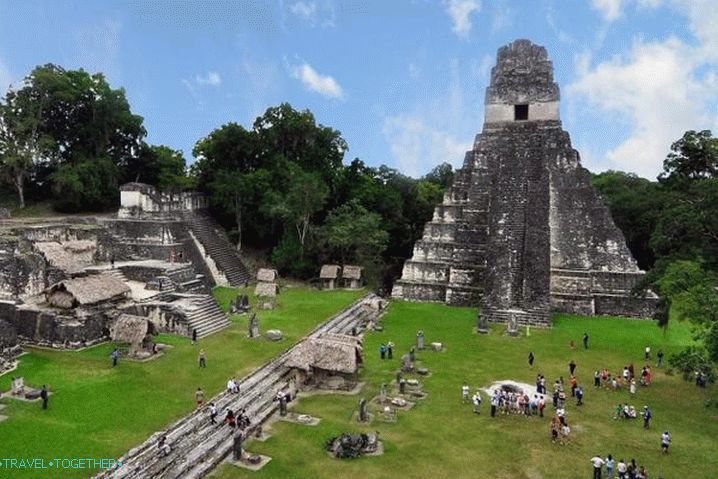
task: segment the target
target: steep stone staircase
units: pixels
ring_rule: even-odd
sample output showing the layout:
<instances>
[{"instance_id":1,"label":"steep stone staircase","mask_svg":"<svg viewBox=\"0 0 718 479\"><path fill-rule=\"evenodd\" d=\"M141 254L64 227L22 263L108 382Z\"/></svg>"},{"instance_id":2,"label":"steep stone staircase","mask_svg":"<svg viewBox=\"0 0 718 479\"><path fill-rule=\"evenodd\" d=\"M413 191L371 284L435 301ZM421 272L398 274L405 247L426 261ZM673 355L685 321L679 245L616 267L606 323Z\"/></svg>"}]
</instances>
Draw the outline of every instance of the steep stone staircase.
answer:
<instances>
[{"instance_id":1,"label":"steep stone staircase","mask_svg":"<svg viewBox=\"0 0 718 479\"><path fill-rule=\"evenodd\" d=\"M197 334L200 339L223 329L231 325L231 322L223 311L219 307L214 298L210 295L192 295L192 300L196 307L187 311L188 326L190 331L197 330Z\"/></svg>"},{"instance_id":2,"label":"steep stone staircase","mask_svg":"<svg viewBox=\"0 0 718 479\"><path fill-rule=\"evenodd\" d=\"M221 422L227 408L236 412L245 409L252 422L247 434L251 434L255 428L275 413L278 407L275 398L277 391L296 386L294 371L285 364L293 349L288 350L241 380L239 394L221 393L210 400L220 412L220 422L214 425L210 423L206 408L199 409L170 425L166 430L155 433L142 444L132 449L121 458L122 466L100 472L95 479L161 479L170 478L199 479L209 474L232 451L233 439L231 430ZM368 295L317 327L308 337L316 337L325 333L350 334L354 332L360 334L381 316L381 310L371 306L379 299L373 295ZM164 435L172 451L166 456L160 455L157 447L158 441Z\"/></svg>"},{"instance_id":3,"label":"steep stone staircase","mask_svg":"<svg viewBox=\"0 0 718 479\"><path fill-rule=\"evenodd\" d=\"M109 275L123 282L123 283L127 281L129 281L128 280L122 271L118 268L114 268L114 269L103 270L101 273Z\"/></svg>"},{"instance_id":4,"label":"steep stone staircase","mask_svg":"<svg viewBox=\"0 0 718 479\"><path fill-rule=\"evenodd\" d=\"M184 213L184 219L195 236L201 243L207 253L225 275L231 286L240 286L251 279L251 273L241 259L234 245L230 243L222 229L208 213L196 212Z\"/></svg>"}]
</instances>

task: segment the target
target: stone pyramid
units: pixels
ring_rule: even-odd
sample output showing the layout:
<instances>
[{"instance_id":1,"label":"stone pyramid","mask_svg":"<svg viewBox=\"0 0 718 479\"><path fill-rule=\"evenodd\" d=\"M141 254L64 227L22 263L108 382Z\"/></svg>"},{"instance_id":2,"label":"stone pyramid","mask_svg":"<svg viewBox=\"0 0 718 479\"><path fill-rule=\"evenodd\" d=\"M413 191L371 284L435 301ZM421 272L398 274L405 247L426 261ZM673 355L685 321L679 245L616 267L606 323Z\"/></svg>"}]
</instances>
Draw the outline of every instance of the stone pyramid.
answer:
<instances>
[{"instance_id":1,"label":"stone pyramid","mask_svg":"<svg viewBox=\"0 0 718 479\"><path fill-rule=\"evenodd\" d=\"M453 183L414 247L413 257L405 262L402 278L395 283L392 297L418 301L435 301L455 305L481 305L481 319L519 324L550 325L550 311L568 312L586 315L604 314L641 317L650 317L657 299L653 293L634 298L630 292L644 274L638 267L601 197L592 186L590 172L581 166L578 152L572 148L569 135L562 127L559 117L559 87L553 80L553 68L545 48L523 39L500 48L486 93L484 130L476 136L472 150L466 153L463 168L457 171Z\"/></svg>"}]
</instances>

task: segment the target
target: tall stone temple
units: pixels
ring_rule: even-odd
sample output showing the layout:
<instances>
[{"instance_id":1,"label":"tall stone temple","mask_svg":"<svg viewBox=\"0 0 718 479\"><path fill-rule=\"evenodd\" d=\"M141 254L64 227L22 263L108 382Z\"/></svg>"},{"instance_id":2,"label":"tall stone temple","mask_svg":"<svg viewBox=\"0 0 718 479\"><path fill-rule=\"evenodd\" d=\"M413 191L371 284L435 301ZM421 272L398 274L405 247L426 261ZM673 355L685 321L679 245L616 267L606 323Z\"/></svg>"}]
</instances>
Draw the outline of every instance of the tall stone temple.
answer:
<instances>
[{"instance_id":1,"label":"tall stone temple","mask_svg":"<svg viewBox=\"0 0 718 479\"><path fill-rule=\"evenodd\" d=\"M524 40L517 40L499 49L486 93L484 130L476 136L472 149L466 153L463 168L457 170L453 183L424 229L423 237L415 244L412 258L406 261L401 279L393 286L392 297L416 301L435 301L455 305L481 305L481 320L549 326L551 311L593 315L604 314L643 317L650 316L658 297L650 292L640 297L631 296L631 291L644 274L627 248L622 232L615 226L608 209L592 185L590 172L581 166L578 152L572 148L569 135L562 127L559 116L559 88L553 79L553 68L545 48Z\"/></svg>"}]
</instances>

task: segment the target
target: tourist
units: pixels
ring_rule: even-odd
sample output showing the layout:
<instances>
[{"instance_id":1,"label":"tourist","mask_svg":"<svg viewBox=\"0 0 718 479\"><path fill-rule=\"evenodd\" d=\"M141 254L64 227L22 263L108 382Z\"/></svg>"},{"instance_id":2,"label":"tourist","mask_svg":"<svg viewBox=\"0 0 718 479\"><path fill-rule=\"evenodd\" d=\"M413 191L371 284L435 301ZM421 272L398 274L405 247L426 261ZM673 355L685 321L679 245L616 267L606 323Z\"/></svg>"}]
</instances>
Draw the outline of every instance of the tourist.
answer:
<instances>
[{"instance_id":1,"label":"tourist","mask_svg":"<svg viewBox=\"0 0 718 479\"><path fill-rule=\"evenodd\" d=\"M593 466L593 479L601 479L602 473L602 468L605 462L599 455L597 455L590 459Z\"/></svg>"},{"instance_id":2,"label":"tourist","mask_svg":"<svg viewBox=\"0 0 718 479\"><path fill-rule=\"evenodd\" d=\"M622 374L623 376L624 381L628 382L630 379L630 372L628 368L628 366L624 366L624 369Z\"/></svg>"},{"instance_id":3,"label":"tourist","mask_svg":"<svg viewBox=\"0 0 718 479\"><path fill-rule=\"evenodd\" d=\"M570 378L571 392L571 396L574 397L575 397L575 393L577 386L577 380L575 376L571 376Z\"/></svg>"},{"instance_id":4,"label":"tourist","mask_svg":"<svg viewBox=\"0 0 718 479\"><path fill-rule=\"evenodd\" d=\"M233 410L232 410L228 408L226 413L225 420L226 424L233 430L236 426L236 418L234 414Z\"/></svg>"},{"instance_id":5,"label":"tourist","mask_svg":"<svg viewBox=\"0 0 718 479\"><path fill-rule=\"evenodd\" d=\"M246 412L246 409L243 408L240 412L238 417L237 420L237 426L241 429L243 430L248 428L251 424L249 417Z\"/></svg>"},{"instance_id":6,"label":"tourist","mask_svg":"<svg viewBox=\"0 0 718 479\"><path fill-rule=\"evenodd\" d=\"M384 360L386 356L386 345L383 343L381 343L379 350L381 359Z\"/></svg>"},{"instance_id":7,"label":"tourist","mask_svg":"<svg viewBox=\"0 0 718 479\"><path fill-rule=\"evenodd\" d=\"M640 383L642 386L646 386L649 384L648 377L648 372L646 367L644 366L642 369Z\"/></svg>"},{"instance_id":8,"label":"tourist","mask_svg":"<svg viewBox=\"0 0 718 479\"><path fill-rule=\"evenodd\" d=\"M706 386L707 380L707 376L701 371L697 371L696 374L696 386L703 388L707 387Z\"/></svg>"},{"instance_id":9,"label":"tourist","mask_svg":"<svg viewBox=\"0 0 718 479\"><path fill-rule=\"evenodd\" d=\"M546 394L546 379L542 374L540 377L541 388L541 392L542 394Z\"/></svg>"},{"instance_id":10,"label":"tourist","mask_svg":"<svg viewBox=\"0 0 718 479\"><path fill-rule=\"evenodd\" d=\"M533 368L534 360L535 358L533 352L531 351L528 356L528 361L530 368Z\"/></svg>"},{"instance_id":11,"label":"tourist","mask_svg":"<svg viewBox=\"0 0 718 479\"><path fill-rule=\"evenodd\" d=\"M110 259L111 265L111 269L115 269L115 258L114 254L113 254Z\"/></svg>"},{"instance_id":12,"label":"tourist","mask_svg":"<svg viewBox=\"0 0 718 479\"><path fill-rule=\"evenodd\" d=\"M659 349L657 353L657 362L656 367L662 367L664 354L662 350L663 349Z\"/></svg>"},{"instance_id":13,"label":"tourist","mask_svg":"<svg viewBox=\"0 0 718 479\"><path fill-rule=\"evenodd\" d=\"M616 468L618 475L618 479L626 479L627 469L628 471L628 466L624 461L624 459L620 459L616 466Z\"/></svg>"},{"instance_id":14,"label":"tourist","mask_svg":"<svg viewBox=\"0 0 718 479\"><path fill-rule=\"evenodd\" d=\"M629 391L631 395L631 396L635 396L636 390L636 384L635 379L631 379L630 382L629 387Z\"/></svg>"},{"instance_id":15,"label":"tourist","mask_svg":"<svg viewBox=\"0 0 718 479\"><path fill-rule=\"evenodd\" d=\"M574 360L570 360L572 361L569 364L569 370L570 376L575 376L576 364Z\"/></svg>"},{"instance_id":16,"label":"tourist","mask_svg":"<svg viewBox=\"0 0 718 479\"><path fill-rule=\"evenodd\" d=\"M540 417L544 417L545 401L544 396L540 396L538 404L539 415Z\"/></svg>"},{"instance_id":17,"label":"tourist","mask_svg":"<svg viewBox=\"0 0 718 479\"><path fill-rule=\"evenodd\" d=\"M112 351L111 355L112 365L113 367L117 366L120 354L118 348L116 348Z\"/></svg>"},{"instance_id":18,"label":"tourist","mask_svg":"<svg viewBox=\"0 0 718 479\"><path fill-rule=\"evenodd\" d=\"M210 415L210 422L212 425L216 425L217 409L213 401L210 405L209 409Z\"/></svg>"},{"instance_id":19,"label":"tourist","mask_svg":"<svg viewBox=\"0 0 718 479\"><path fill-rule=\"evenodd\" d=\"M42 389L40 392L40 397L42 401L42 409L45 410L48 408L48 400L49 396L46 385L42 385Z\"/></svg>"},{"instance_id":20,"label":"tourist","mask_svg":"<svg viewBox=\"0 0 718 479\"><path fill-rule=\"evenodd\" d=\"M647 405L645 405L643 411L643 415L642 413L644 424L644 429L649 429L650 420L652 416L652 414L650 410Z\"/></svg>"},{"instance_id":21,"label":"tourist","mask_svg":"<svg viewBox=\"0 0 718 479\"><path fill-rule=\"evenodd\" d=\"M480 414L480 407L482 399L481 398L479 391L477 390L475 394L474 394L472 398L473 408L473 412L477 414Z\"/></svg>"},{"instance_id":22,"label":"tourist","mask_svg":"<svg viewBox=\"0 0 718 479\"><path fill-rule=\"evenodd\" d=\"M609 479L613 479L613 475L614 465L615 461L613 459L611 454L609 454L605 460L606 472L606 477Z\"/></svg>"},{"instance_id":23,"label":"tourist","mask_svg":"<svg viewBox=\"0 0 718 479\"><path fill-rule=\"evenodd\" d=\"M575 392L576 401L576 405L579 406L583 405L583 399L584 393L582 387L578 386L577 385Z\"/></svg>"},{"instance_id":24,"label":"tourist","mask_svg":"<svg viewBox=\"0 0 718 479\"><path fill-rule=\"evenodd\" d=\"M206 355L204 349L200 349L198 357L199 361L199 368L206 368Z\"/></svg>"},{"instance_id":25,"label":"tourist","mask_svg":"<svg viewBox=\"0 0 718 479\"><path fill-rule=\"evenodd\" d=\"M589 340L589 336L587 332L585 332L583 336L583 344L585 349L588 349Z\"/></svg>"},{"instance_id":26,"label":"tourist","mask_svg":"<svg viewBox=\"0 0 718 479\"><path fill-rule=\"evenodd\" d=\"M646 346L645 348L644 355L645 360L649 360L650 358L650 354L651 350L650 346Z\"/></svg>"},{"instance_id":27,"label":"tourist","mask_svg":"<svg viewBox=\"0 0 718 479\"><path fill-rule=\"evenodd\" d=\"M462 403L468 403L470 398L469 399L470 390L469 386L466 383L466 381L462 387Z\"/></svg>"},{"instance_id":28,"label":"tourist","mask_svg":"<svg viewBox=\"0 0 718 479\"><path fill-rule=\"evenodd\" d=\"M387 345L387 358L389 359L393 359L393 350L394 346L395 346L393 342L389 341Z\"/></svg>"},{"instance_id":29,"label":"tourist","mask_svg":"<svg viewBox=\"0 0 718 479\"><path fill-rule=\"evenodd\" d=\"M648 474L646 469L644 466L640 466L639 470L638 470L636 475L636 479L648 479Z\"/></svg>"},{"instance_id":30,"label":"tourist","mask_svg":"<svg viewBox=\"0 0 718 479\"><path fill-rule=\"evenodd\" d=\"M499 404L499 394L497 389L492 396L490 400L491 411L490 413L491 417L495 417L496 410Z\"/></svg>"},{"instance_id":31,"label":"tourist","mask_svg":"<svg viewBox=\"0 0 718 479\"><path fill-rule=\"evenodd\" d=\"M623 415L623 405L619 403L616 408L614 417L612 418L615 419L620 419Z\"/></svg>"},{"instance_id":32,"label":"tourist","mask_svg":"<svg viewBox=\"0 0 718 479\"><path fill-rule=\"evenodd\" d=\"M559 431L561 427L561 423L558 417L554 416L550 424L550 430L552 442L554 442L555 443L559 436Z\"/></svg>"},{"instance_id":33,"label":"tourist","mask_svg":"<svg viewBox=\"0 0 718 479\"><path fill-rule=\"evenodd\" d=\"M630 379L633 379L635 376L635 371L633 363L630 363L628 367L628 371L629 373Z\"/></svg>"},{"instance_id":34,"label":"tourist","mask_svg":"<svg viewBox=\"0 0 718 479\"><path fill-rule=\"evenodd\" d=\"M171 451L171 447L167 444L166 440L166 436L163 435L159 440L157 444L158 446L159 455L162 457L168 456Z\"/></svg>"},{"instance_id":35,"label":"tourist","mask_svg":"<svg viewBox=\"0 0 718 479\"><path fill-rule=\"evenodd\" d=\"M196 393L195 391L195 396L197 408L199 408L203 405L204 401L204 393L202 389L198 387Z\"/></svg>"},{"instance_id":36,"label":"tourist","mask_svg":"<svg viewBox=\"0 0 718 479\"><path fill-rule=\"evenodd\" d=\"M193 328L192 333L192 343L190 344L195 345L197 342L197 329L195 328ZM160 281L160 285L161 287L161 283Z\"/></svg>"},{"instance_id":37,"label":"tourist","mask_svg":"<svg viewBox=\"0 0 718 479\"><path fill-rule=\"evenodd\" d=\"M671 437L668 431L666 431L662 434L661 439L661 444L662 452L664 453L668 453L668 449L671 441Z\"/></svg>"},{"instance_id":38,"label":"tourist","mask_svg":"<svg viewBox=\"0 0 718 479\"><path fill-rule=\"evenodd\" d=\"M600 388L600 380L601 378L599 370L596 370L594 373L594 387L596 388Z\"/></svg>"}]
</instances>

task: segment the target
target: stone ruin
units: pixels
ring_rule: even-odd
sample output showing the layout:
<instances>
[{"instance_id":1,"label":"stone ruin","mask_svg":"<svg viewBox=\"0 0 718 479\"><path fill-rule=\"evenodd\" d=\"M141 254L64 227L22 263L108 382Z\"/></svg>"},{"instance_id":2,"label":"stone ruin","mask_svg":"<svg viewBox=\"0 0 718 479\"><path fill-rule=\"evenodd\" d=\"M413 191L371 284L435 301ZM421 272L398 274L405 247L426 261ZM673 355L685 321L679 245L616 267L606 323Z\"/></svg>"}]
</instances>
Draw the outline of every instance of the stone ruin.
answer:
<instances>
[{"instance_id":1,"label":"stone ruin","mask_svg":"<svg viewBox=\"0 0 718 479\"><path fill-rule=\"evenodd\" d=\"M257 296L259 304L262 309L273 309L276 305L276 297L280 291L278 283L278 273L275 269L260 268L257 273L257 283L255 289L255 295Z\"/></svg>"},{"instance_id":2,"label":"stone ruin","mask_svg":"<svg viewBox=\"0 0 718 479\"><path fill-rule=\"evenodd\" d=\"M121 206L116 217L68 217L9 219L0 221L0 317L10 327L0 327L0 346L14 342L61 348L80 348L108 339L113 325L120 313L148 318L158 332L191 335L195 330L200 338L223 329L231 324L209 293L215 285L244 285L250 278L250 273L220 227L206 211L207 198L199 193L163 194L147 184L129 183L120 187ZM16 353L3 346L0 350L0 370L11 362ZM141 331L136 331L136 337L147 336ZM135 337L125 328L126 337Z\"/></svg>"},{"instance_id":3,"label":"stone ruin","mask_svg":"<svg viewBox=\"0 0 718 479\"><path fill-rule=\"evenodd\" d=\"M436 207L432 220L425 225L423 237L415 244L412 258L405 262L401 279L394 284L393 297L416 301L436 301L454 305L481 306L481 321L505 322L520 325L550 325L550 311L590 315L615 315L650 318L658 299L651 291L637 298L630 293L644 275L628 249L623 234L615 225L607 207L591 184L591 174L580 165L580 159L559 119L559 88L553 79L553 68L545 49L526 40L518 40L499 49L486 93L484 128L477 136L442 203Z\"/></svg>"},{"instance_id":4,"label":"stone ruin","mask_svg":"<svg viewBox=\"0 0 718 479\"><path fill-rule=\"evenodd\" d=\"M325 448L335 457L344 459L349 458L355 458L363 455L377 452L379 442L376 434L354 433L356 434L343 433L339 436L330 438L327 442Z\"/></svg>"}]
</instances>

